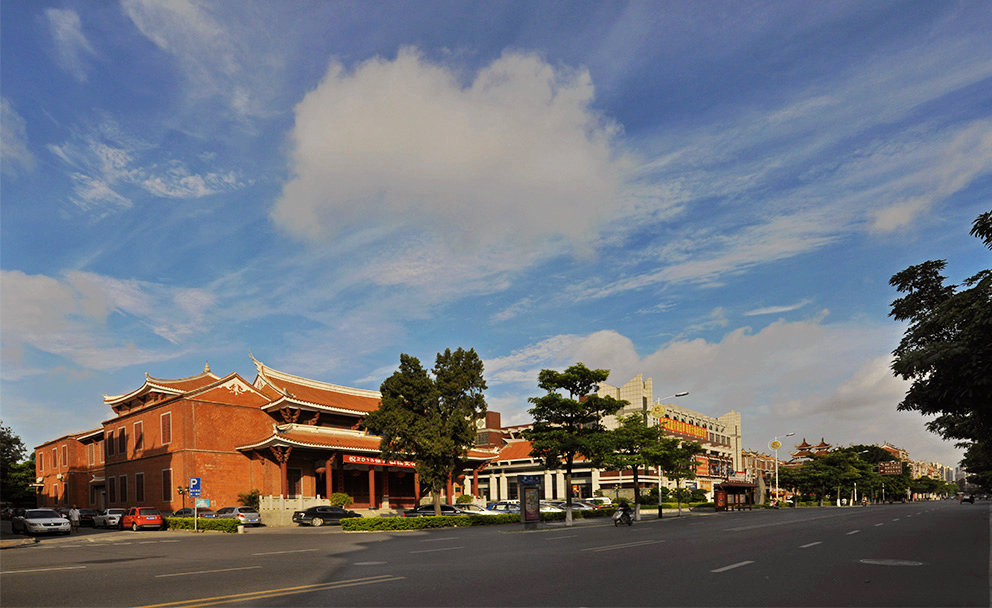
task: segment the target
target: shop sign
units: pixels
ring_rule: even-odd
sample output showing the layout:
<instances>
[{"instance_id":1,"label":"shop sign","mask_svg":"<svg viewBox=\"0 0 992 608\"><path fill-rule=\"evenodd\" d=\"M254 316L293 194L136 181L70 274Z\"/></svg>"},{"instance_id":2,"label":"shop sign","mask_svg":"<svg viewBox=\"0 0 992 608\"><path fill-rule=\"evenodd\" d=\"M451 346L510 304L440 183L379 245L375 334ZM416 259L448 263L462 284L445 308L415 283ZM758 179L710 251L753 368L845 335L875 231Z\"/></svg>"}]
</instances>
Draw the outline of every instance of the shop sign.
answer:
<instances>
[{"instance_id":1,"label":"shop sign","mask_svg":"<svg viewBox=\"0 0 992 608\"><path fill-rule=\"evenodd\" d=\"M386 461L379 458L367 456L344 454L343 459L344 463L371 465L415 468L415 463L411 461L398 461L394 460Z\"/></svg>"},{"instance_id":2,"label":"shop sign","mask_svg":"<svg viewBox=\"0 0 992 608\"><path fill-rule=\"evenodd\" d=\"M879 469L879 473L882 475L902 475L902 461L883 461L878 463Z\"/></svg>"}]
</instances>

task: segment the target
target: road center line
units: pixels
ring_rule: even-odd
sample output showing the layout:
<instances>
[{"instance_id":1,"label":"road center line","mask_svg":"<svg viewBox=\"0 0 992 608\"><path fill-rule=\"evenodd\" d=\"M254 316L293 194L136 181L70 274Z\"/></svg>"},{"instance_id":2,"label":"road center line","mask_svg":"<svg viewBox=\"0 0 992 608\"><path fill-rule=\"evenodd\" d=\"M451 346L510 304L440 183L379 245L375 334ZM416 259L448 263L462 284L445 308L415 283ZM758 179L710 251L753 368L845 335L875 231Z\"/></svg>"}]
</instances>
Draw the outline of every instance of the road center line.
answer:
<instances>
[{"instance_id":1,"label":"road center line","mask_svg":"<svg viewBox=\"0 0 992 608\"><path fill-rule=\"evenodd\" d=\"M822 541L817 541L802 545L798 548L807 548L822 544Z\"/></svg>"},{"instance_id":2,"label":"road center line","mask_svg":"<svg viewBox=\"0 0 992 608\"><path fill-rule=\"evenodd\" d=\"M454 540L458 538L459 537L438 537L440 538L421 539L421 542L437 542L441 541Z\"/></svg>"},{"instance_id":3,"label":"road center line","mask_svg":"<svg viewBox=\"0 0 992 608\"><path fill-rule=\"evenodd\" d=\"M377 576L318 584L267 590L220 596L149 605L140 608L154 608L177 607L191 608L199 606L207 606L261 599L324 590L329 590L354 586L403 580L406 577L397 577L390 575Z\"/></svg>"},{"instance_id":4,"label":"road center line","mask_svg":"<svg viewBox=\"0 0 992 608\"><path fill-rule=\"evenodd\" d=\"M462 549L465 548L462 546L456 546L458 547L453 547L432 549L411 551L408 553L415 554L434 552L447 551Z\"/></svg>"},{"instance_id":5,"label":"road center line","mask_svg":"<svg viewBox=\"0 0 992 608\"><path fill-rule=\"evenodd\" d=\"M204 574L224 572L237 571L262 568L262 566L250 566L248 567L240 567L223 569L211 570L193 571L176 573L155 575L156 578L172 577L179 576Z\"/></svg>"},{"instance_id":6,"label":"road center line","mask_svg":"<svg viewBox=\"0 0 992 608\"><path fill-rule=\"evenodd\" d=\"M857 534L861 532L861 530L853 530L848 532L847 531L846 535L852 535Z\"/></svg>"},{"instance_id":7,"label":"road center line","mask_svg":"<svg viewBox=\"0 0 992 608\"><path fill-rule=\"evenodd\" d=\"M754 563L754 560L748 560L729 565L718 569L711 570L712 573L719 573L723 572L744 566Z\"/></svg>"},{"instance_id":8,"label":"road center line","mask_svg":"<svg viewBox=\"0 0 992 608\"><path fill-rule=\"evenodd\" d=\"M43 568L23 570L6 571L0 572L0 574L15 574L24 573L47 572L80 569L85 569L87 566L67 566L65 567L59 567Z\"/></svg>"},{"instance_id":9,"label":"road center line","mask_svg":"<svg viewBox=\"0 0 992 608\"><path fill-rule=\"evenodd\" d=\"M289 554L293 553L314 552L320 550L318 549L304 549L300 550L290 550L270 552L254 553L253 556L260 556L270 555Z\"/></svg>"},{"instance_id":10,"label":"road center line","mask_svg":"<svg viewBox=\"0 0 992 608\"><path fill-rule=\"evenodd\" d=\"M584 548L582 551L588 551L599 552L612 550L629 548L665 542L664 540L646 540L644 541L639 541L605 546Z\"/></svg>"}]
</instances>

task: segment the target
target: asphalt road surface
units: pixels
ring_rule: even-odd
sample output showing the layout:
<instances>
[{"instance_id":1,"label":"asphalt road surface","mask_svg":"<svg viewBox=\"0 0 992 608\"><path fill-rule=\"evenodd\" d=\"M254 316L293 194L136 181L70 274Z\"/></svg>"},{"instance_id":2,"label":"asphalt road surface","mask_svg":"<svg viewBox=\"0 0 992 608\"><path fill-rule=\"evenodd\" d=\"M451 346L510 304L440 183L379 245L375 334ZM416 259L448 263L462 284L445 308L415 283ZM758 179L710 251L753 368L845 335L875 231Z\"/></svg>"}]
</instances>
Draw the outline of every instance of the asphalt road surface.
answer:
<instances>
[{"instance_id":1,"label":"asphalt road surface","mask_svg":"<svg viewBox=\"0 0 992 608\"><path fill-rule=\"evenodd\" d=\"M240 535L100 531L3 550L0 558L0 603L4 606L149 606L176 608L200 606L918 606L990 606L990 526L990 503L964 504L944 501L879 506L723 513L647 520L617 529L608 521L524 531L517 525L410 532L347 534L336 528L263 529Z\"/></svg>"}]
</instances>

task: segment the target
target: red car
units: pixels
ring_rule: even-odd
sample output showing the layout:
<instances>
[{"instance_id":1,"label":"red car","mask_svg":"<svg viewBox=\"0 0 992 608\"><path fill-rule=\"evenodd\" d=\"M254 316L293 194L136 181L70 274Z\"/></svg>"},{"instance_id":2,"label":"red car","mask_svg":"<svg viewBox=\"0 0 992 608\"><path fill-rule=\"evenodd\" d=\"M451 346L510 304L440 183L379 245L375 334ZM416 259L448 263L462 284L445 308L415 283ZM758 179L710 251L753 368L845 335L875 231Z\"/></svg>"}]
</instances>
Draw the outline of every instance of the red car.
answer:
<instances>
[{"instance_id":1,"label":"red car","mask_svg":"<svg viewBox=\"0 0 992 608\"><path fill-rule=\"evenodd\" d=\"M120 518L118 526L121 529L129 528L134 531L143 528L164 529L164 521L162 516L158 509L145 507L131 507Z\"/></svg>"}]
</instances>

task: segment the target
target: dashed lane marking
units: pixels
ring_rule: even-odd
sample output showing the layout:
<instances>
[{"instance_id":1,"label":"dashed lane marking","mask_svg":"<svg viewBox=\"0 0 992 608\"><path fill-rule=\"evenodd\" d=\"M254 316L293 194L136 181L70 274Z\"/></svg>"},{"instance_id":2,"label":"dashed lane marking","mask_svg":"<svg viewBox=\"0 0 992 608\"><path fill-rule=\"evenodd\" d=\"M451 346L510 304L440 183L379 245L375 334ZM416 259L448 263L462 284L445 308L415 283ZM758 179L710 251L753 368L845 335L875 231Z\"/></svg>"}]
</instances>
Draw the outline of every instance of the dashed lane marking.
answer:
<instances>
[{"instance_id":1,"label":"dashed lane marking","mask_svg":"<svg viewBox=\"0 0 992 608\"><path fill-rule=\"evenodd\" d=\"M885 524L883 523L877 523L873 526L878 527L882 526Z\"/></svg>"},{"instance_id":2,"label":"dashed lane marking","mask_svg":"<svg viewBox=\"0 0 992 608\"><path fill-rule=\"evenodd\" d=\"M803 545L802 545L798 548L803 548L803 549L812 547L817 545L822 544L822 541L816 541Z\"/></svg>"},{"instance_id":3,"label":"dashed lane marking","mask_svg":"<svg viewBox=\"0 0 992 608\"><path fill-rule=\"evenodd\" d=\"M312 552L319 551L319 549L302 549L298 550L289 550L257 553L253 553L252 556L259 556L274 555L287 554L308 552Z\"/></svg>"},{"instance_id":4,"label":"dashed lane marking","mask_svg":"<svg viewBox=\"0 0 992 608\"><path fill-rule=\"evenodd\" d=\"M27 573L46 572L70 570L81 569L85 569L87 566L68 566L64 567L59 567L43 568L20 570L6 571L0 572L0 574L16 574Z\"/></svg>"},{"instance_id":5,"label":"dashed lane marking","mask_svg":"<svg viewBox=\"0 0 992 608\"><path fill-rule=\"evenodd\" d=\"M246 567L240 567L223 569L191 571L175 573L154 575L156 578L160 578L182 576L193 575L208 574L224 572L238 571L256 569L262 568L262 566L250 566Z\"/></svg>"},{"instance_id":6,"label":"dashed lane marking","mask_svg":"<svg viewBox=\"0 0 992 608\"><path fill-rule=\"evenodd\" d=\"M857 534L861 532L861 530L853 530L848 532L847 531L846 535L852 535Z\"/></svg>"},{"instance_id":7,"label":"dashed lane marking","mask_svg":"<svg viewBox=\"0 0 992 608\"><path fill-rule=\"evenodd\" d=\"M564 539L573 538L577 536L578 535L567 535L565 536L550 537L544 539L548 541L555 540L560 540Z\"/></svg>"},{"instance_id":8,"label":"dashed lane marking","mask_svg":"<svg viewBox=\"0 0 992 608\"><path fill-rule=\"evenodd\" d=\"M719 573L727 571L754 563L754 560L748 560L726 566L716 569L710 571L713 573Z\"/></svg>"},{"instance_id":9,"label":"dashed lane marking","mask_svg":"<svg viewBox=\"0 0 992 608\"><path fill-rule=\"evenodd\" d=\"M431 549L410 551L409 553L414 554L428 553L432 552L449 551L456 550L465 548L462 546L458 546L456 547L452 547Z\"/></svg>"},{"instance_id":10,"label":"dashed lane marking","mask_svg":"<svg viewBox=\"0 0 992 608\"><path fill-rule=\"evenodd\" d=\"M642 541L631 542L613 545L586 548L581 550L586 551L598 552L630 548L640 546L663 543L665 540L646 540Z\"/></svg>"}]
</instances>

